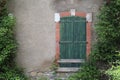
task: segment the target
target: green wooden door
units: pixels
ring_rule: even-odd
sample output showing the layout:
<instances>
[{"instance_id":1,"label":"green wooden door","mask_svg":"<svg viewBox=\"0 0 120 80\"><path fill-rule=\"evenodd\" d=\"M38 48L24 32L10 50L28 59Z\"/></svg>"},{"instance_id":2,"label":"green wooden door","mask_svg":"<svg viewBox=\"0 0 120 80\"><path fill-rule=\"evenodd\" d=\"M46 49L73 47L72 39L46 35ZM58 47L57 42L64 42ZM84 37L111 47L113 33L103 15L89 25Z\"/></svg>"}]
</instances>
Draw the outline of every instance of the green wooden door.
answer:
<instances>
[{"instance_id":1,"label":"green wooden door","mask_svg":"<svg viewBox=\"0 0 120 80\"><path fill-rule=\"evenodd\" d=\"M60 25L60 59L85 59L86 57L86 19L84 18L73 16L69 17L65 17L61 18ZM71 63L66 64L68 63L64 64L66 63L62 64L64 63L60 64L60 66L65 67L73 67L80 66L80 64L69 64Z\"/></svg>"}]
</instances>

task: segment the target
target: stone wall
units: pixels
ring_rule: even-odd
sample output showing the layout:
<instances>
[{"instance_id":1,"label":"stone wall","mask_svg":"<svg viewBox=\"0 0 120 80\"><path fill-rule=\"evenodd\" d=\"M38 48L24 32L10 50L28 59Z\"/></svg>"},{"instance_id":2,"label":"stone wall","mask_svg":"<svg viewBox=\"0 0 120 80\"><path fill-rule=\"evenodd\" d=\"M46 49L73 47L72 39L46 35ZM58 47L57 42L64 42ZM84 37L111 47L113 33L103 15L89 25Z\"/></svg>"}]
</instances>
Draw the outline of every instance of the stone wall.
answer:
<instances>
[{"instance_id":1,"label":"stone wall","mask_svg":"<svg viewBox=\"0 0 120 80\"><path fill-rule=\"evenodd\" d=\"M14 14L16 17L17 22L16 23L15 34L19 44L19 46L16 61L21 67L25 69L25 72L38 71L44 71L48 70L48 69L54 60L55 58L55 31L54 14L55 12L68 11L73 8L77 10L77 11L86 12L92 12L94 16L93 17L93 22L94 24L96 13L97 15L100 5L101 7L102 1L103 0L10 0L9 4L10 12Z\"/></svg>"}]
</instances>

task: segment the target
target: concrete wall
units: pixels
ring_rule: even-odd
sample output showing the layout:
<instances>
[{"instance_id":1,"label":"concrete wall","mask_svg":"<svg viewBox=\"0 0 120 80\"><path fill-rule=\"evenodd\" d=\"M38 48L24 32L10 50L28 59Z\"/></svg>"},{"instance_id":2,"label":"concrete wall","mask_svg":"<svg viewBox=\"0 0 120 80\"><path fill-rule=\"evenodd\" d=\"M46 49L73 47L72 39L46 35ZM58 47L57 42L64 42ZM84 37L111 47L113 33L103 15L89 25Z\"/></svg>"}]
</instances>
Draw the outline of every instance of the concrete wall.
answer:
<instances>
[{"instance_id":1,"label":"concrete wall","mask_svg":"<svg viewBox=\"0 0 120 80\"><path fill-rule=\"evenodd\" d=\"M25 72L29 72L31 71L38 70L42 71L47 70L55 58L55 31L54 14L55 12L68 11L72 8L74 8L78 11L87 12L93 12L94 16L98 13L99 7L102 3L102 0L10 0L9 4L10 12L14 14L16 17L17 22L16 25L15 32L16 30L16 39L18 40L19 46L19 47L16 60L19 65L25 69ZM95 20L95 17L94 18Z\"/></svg>"}]
</instances>

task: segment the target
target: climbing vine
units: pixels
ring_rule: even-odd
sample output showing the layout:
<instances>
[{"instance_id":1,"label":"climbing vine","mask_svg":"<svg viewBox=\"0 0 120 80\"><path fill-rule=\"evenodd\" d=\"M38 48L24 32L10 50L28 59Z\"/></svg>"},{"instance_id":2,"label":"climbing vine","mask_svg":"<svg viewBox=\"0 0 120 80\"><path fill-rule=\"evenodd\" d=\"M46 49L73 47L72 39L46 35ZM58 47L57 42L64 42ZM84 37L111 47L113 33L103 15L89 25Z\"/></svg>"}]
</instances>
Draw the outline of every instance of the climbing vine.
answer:
<instances>
[{"instance_id":1,"label":"climbing vine","mask_svg":"<svg viewBox=\"0 0 120 80\"><path fill-rule=\"evenodd\" d=\"M15 63L14 60L17 49L17 45L14 34L14 33L15 17L11 14L8 12L7 5L7 0L0 0L0 80L26 80L26 79L21 69L18 68Z\"/></svg>"},{"instance_id":2,"label":"climbing vine","mask_svg":"<svg viewBox=\"0 0 120 80\"><path fill-rule=\"evenodd\" d=\"M119 80L120 78L120 76L115 75L114 73L117 73L120 69L118 66L119 66L120 58L120 52L119 54L120 46L120 0L111 0L109 4L105 5L101 8L100 14L98 16L98 20L95 29L97 37L97 41L95 45L94 44L93 49L89 57L90 57L88 62L85 63L85 64L79 72L69 78L69 80ZM114 70L113 68L114 65Z\"/></svg>"}]
</instances>

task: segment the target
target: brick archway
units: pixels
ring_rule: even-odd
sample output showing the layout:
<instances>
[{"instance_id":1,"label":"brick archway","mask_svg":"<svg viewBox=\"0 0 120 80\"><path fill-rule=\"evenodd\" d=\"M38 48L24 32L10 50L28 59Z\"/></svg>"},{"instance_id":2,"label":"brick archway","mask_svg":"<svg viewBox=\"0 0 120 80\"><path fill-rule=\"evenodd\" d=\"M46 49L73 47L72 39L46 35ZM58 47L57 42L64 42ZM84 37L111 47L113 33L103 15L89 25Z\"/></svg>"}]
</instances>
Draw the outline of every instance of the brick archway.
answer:
<instances>
[{"instance_id":1,"label":"brick archway","mask_svg":"<svg viewBox=\"0 0 120 80\"><path fill-rule=\"evenodd\" d=\"M87 59L91 51L91 26L92 22L90 22L86 21L86 38L87 42L86 47L86 57ZM60 59L60 44L59 46L60 38L60 22L58 22L60 21L56 22L56 57L55 55L56 61ZM75 12L75 16L83 17L86 18L87 14L88 13L82 12ZM71 13L69 12L61 12L60 14L59 12L60 18L63 17L71 16Z\"/></svg>"}]
</instances>

